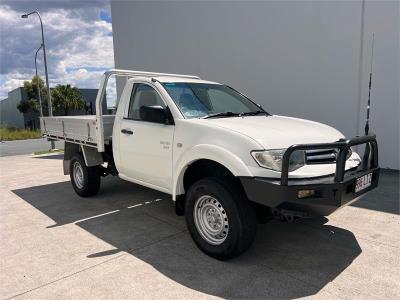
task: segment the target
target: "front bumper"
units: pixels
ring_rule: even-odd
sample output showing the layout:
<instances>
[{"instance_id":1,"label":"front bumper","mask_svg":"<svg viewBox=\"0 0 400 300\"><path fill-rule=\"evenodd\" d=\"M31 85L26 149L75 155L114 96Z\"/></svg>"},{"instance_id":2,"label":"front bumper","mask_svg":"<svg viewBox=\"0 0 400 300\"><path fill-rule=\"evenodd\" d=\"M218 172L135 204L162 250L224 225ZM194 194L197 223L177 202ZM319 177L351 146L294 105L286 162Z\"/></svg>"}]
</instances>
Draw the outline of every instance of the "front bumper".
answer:
<instances>
[{"instance_id":1,"label":"front bumper","mask_svg":"<svg viewBox=\"0 0 400 300\"><path fill-rule=\"evenodd\" d=\"M288 148L284 155L283 160L281 178L239 177L249 200L273 208L300 211L313 214L326 216L329 215L339 208L352 202L357 200L360 196L377 187L379 179L378 154L378 148L375 135L362 136L349 140L342 140L335 143L294 145ZM336 171L334 175L316 178L302 179L290 179L288 172L290 155L297 150L320 149L328 149L335 148L339 150L336 162ZM366 144L366 149L362 161L358 167L352 170L344 171L347 151L352 146L361 144ZM355 192L356 179L370 173L372 174L371 185L359 192ZM304 198L299 198L298 195L300 190L314 190L314 195Z\"/></svg>"}]
</instances>

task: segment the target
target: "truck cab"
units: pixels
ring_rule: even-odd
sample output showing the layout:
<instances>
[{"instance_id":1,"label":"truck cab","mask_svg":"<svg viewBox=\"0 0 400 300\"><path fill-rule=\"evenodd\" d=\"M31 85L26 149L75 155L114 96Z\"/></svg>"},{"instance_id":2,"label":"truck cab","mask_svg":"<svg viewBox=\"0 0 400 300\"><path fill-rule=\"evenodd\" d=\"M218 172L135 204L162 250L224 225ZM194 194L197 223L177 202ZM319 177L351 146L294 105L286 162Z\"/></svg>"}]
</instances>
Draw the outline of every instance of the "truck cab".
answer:
<instances>
[{"instance_id":1,"label":"truck cab","mask_svg":"<svg viewBox=\"0 0 400 300\"><path fill-rule=\"evenodd\" d=\"M327 216L336 210L356 200L378 185L379 175L377 143L374 134L347 140L341 132L327 125L303 119L274 115L239 92L229 86L215 82L203 80L196 76L119 70L104 74L97 99L101 102L108 77L113 74L126 76L127 80L119 100L115 117L102 115L100 104L98 114L92 122L93 129L88 125L89 136L97 138L90 144L90 138L72 140L68 137L83 136L76 132L77 125L69 125L70 119L61 119L62 134L54 127L61 121L43 117L42 130L49 138L65 139L64 173L69 174L75 191L82 196L93 196L98 192L101 176L112 174L124 179L171 195L178 215L185 215L189 232L200 249L209 255L218 259L227 259L237 256L248 248L254 239L258 222L276 213L288 221L302 216L321 215ZM365 145L364 154L360 156L354 149L360 145Z\"/></svg>"}]
</instances>

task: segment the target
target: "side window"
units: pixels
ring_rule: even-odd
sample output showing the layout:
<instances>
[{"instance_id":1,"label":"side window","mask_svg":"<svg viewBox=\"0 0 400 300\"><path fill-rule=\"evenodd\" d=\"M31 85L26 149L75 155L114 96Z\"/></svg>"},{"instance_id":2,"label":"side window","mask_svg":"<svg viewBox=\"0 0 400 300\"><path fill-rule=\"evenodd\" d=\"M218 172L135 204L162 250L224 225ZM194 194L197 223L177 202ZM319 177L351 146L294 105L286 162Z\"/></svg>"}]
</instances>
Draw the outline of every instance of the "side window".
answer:
<instances>
[{"instance_id":1,"label":"side window","mask_svg":"<svg viewBox=\"0 0 400 300\"><path fill-rule=\"evenodd\" d=\"M146 84L139 84L134 84L134 86L131 95L128 114L128 119L141 120L139 109L143 106L154 106L158 105L164 108L166 107L163 101L155 89L150 86Z\"/></svg>"}]
</instances>

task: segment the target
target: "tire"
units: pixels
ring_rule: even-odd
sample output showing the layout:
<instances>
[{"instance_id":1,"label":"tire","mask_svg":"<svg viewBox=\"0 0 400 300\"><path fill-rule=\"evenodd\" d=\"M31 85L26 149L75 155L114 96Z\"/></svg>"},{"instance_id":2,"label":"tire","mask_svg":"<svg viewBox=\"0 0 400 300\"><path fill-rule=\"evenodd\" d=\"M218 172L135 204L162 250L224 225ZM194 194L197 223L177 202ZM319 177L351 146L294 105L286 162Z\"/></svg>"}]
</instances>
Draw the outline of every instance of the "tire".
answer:
<instances>
[{"instance_id":1,"label":"tire","mask_svg":"<svg viewBox=\"0 0 400 300\"><path fill-rule=\"evenodd\" d=\"M232 182L218 178L209 177L195 182L189 189L186 196L185 207L185 212L187 227L196 245L205 253L210 256L220 260L225 260L233 258L239 255L249 248L254 240L257 228L257 218L254 209L242 191Z\"/></svg>"},{"instance_id":2,"label":"tire","mask_svg":"<svg viewBox=\"0 0 400 300\"><path fill-rule=\"evenodd\" d=\"M99 190L100 184L100 177L101 175L99 166L87 167L81 154L78 153L73 156L70 161L70 177L72 185L75 191L79 196L84 197L89 197L97 194Z\"/></svg>"}]
</instances>

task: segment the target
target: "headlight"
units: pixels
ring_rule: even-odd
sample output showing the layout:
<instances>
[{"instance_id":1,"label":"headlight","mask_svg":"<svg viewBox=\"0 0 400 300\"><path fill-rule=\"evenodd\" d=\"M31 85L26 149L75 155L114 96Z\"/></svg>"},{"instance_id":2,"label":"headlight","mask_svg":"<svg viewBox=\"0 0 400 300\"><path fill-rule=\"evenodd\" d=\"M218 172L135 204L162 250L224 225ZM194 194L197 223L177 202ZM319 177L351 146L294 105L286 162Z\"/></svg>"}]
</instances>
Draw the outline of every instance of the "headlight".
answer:
<instances>
[{"instance_id":1,"label":"headlight","mask_svg":"<svg viewBox=\"0 0 400 300\"><path fill-rule=\"evenodd\" d=\"M282 168L282 158L286 150L287 149L279 149L275 150L255 151L250 152L260 167L262 167L280 172ZM289 172L293 171L305 165L305 152L300 150L292 153L289 164Z\"/></svg>"}]
</instances>

